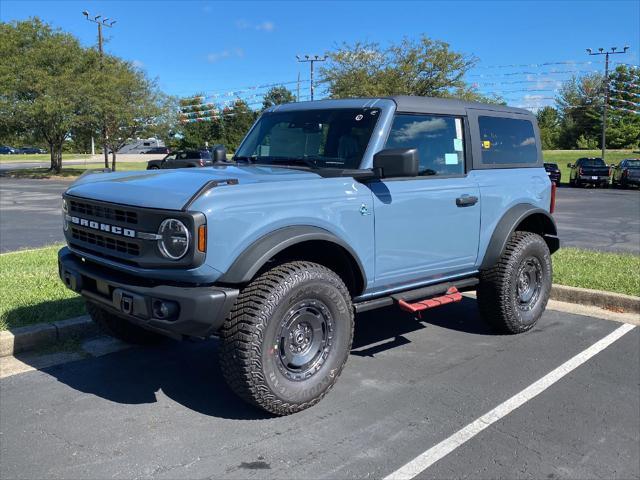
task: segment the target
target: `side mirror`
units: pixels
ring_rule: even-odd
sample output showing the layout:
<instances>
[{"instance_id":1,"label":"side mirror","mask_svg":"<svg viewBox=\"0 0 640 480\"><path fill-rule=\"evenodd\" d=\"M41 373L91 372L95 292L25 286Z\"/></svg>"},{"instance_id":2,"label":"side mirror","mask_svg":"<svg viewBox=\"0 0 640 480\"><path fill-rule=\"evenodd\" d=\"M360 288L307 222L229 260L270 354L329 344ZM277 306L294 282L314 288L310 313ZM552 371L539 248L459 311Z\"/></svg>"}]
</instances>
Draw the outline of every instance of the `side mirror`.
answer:
<instances>
[{"instance_id":1,"label":"side mirror","mask_svg":"<svg viewBox=\"0 0 640 480\"><path fill-rule=\"evenodd\" d=\"M416 177L419 173L419 156L417 148L406 148L402 149L389 149L383 150L375 154L373 160L373 169L380 178L407 177Z\"/></svg>"},{"instance_id":2,"label":"side mirror","mask_svg":"<svg viewBox=\"0 0 640 480\"><path fill-rule=\"evenodd\" d=\"M212 159L214 164L222 163L226 163L227 159L226 158L226 148L222 145L218 145L216 146L215 146L212 152Z\"/></svg>"},{"instance_id":3,"label":"side mirror","mask_svg":"<svg viewBox=\"0 0 640 480\"><path fill-rule=\"evenodd\" d=\"M573 164L569 163L567 163L567 167L569 168L573 168Z\"/></svg>"}]
</instances>

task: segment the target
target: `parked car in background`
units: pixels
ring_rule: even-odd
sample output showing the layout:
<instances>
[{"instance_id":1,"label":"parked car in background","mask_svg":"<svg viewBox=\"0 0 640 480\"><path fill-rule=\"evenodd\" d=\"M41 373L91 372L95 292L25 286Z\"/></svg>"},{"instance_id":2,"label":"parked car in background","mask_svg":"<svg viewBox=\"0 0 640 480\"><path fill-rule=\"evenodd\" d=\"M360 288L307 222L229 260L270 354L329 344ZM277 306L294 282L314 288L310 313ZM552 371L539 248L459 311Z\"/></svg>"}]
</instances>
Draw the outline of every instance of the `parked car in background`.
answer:
<instances>
[{"instance_id":1,"label":"parked car in background","mask_svg":"<svg viewBox=\"0 0 640 480\"><path fill-rule=\"evenodd\" d=\"M549 179L557 185L560 184L561 178L561 172L557 164L553 163L544 163L544 167L549 177Z\"/></svg>"},{"instance_id":2,"label":"parked car in background","mask_svg":"<svg viewBox=\"0 0 640 480\"><path fill-rule=\"evenodd\" d=\"M640 186L640 159L625 159L612 169L611 180L612 185L623 188L631 186Z\"/></svg>"},{"instance_id":3,"label":"parked car in background","mask_svg":"<svg viewBox=\"0 0 640 480\"><path fill-rule=\"evenodd\" d=\"M595 186L607 187L609 184L609 168L601 158L588 158L584 157L578 159L575 164L568 163L567 165L570 170L570 175L569 182L570 186L577 187L589 184Z\"/></svg>"},{"instance_id":4,"label":"parked car in background","mask_svg":"<svg viewBox=\"0 0 640 480\"><path fill-rule=\"evenodd\" d=\"M212 157L210 152L206 150L184 150L171 153L160 160L149 160L147 170L160 169L189 168L211 166L213 163Z\"/></svg>"},{"instance_id":5,"label":"parked car in background","mask_svg":"<svg viewBox=\"0 0 640 480\"><path fill-rule=\"evenodd\" d=\"M9 146L4 145L0 145L0 154L15 154L16 152L14 148Z\"/></svg>"},{"instance_id":6,"label":"parked car in background","mask_svg":"<svg viewBox=\"0 0 640 480\"><path fill-rule=\"evenodd\" d=\"M141 153L146 154L169 154L171 150L167 147L154 147Z\"/></svg>"},{"instance_id":7,"label":"parked car in background","mask_svg":"<svg viewBox=\"0 0 640 480\"><path fill-rule=\"evenodd\" d=\"M37 147L26 146L24 147L18 148L15 152L15 153L20 154L41 154L48 153L44 149Z\"/></svg>"}]
</instances>

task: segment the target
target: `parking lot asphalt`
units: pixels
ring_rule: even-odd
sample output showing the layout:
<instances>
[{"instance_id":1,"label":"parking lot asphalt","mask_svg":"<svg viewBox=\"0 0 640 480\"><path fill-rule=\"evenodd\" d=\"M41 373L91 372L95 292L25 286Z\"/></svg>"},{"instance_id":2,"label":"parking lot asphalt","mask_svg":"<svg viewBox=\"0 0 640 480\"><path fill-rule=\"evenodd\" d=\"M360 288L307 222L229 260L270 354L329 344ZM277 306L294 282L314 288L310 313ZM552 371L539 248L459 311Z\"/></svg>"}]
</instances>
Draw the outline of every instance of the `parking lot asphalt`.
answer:
<instances>
[{"instance_id":1,"label":"parking lot asphalt","mask_svg":"<svg viewBox=\"0 0 640 480\"><path fill-rule=\"evenodd\" d=\"M640 192L636 190L592 189L558 188L556 212L554 216L557 222L562 245L606 251L640 253ZM0 253L25 248L34 248L64 240L61 225L60 196L72 181L46 180L12 179L0 177Z\"/></svg>"},{"instance_id":2,"label":"parking lot asphalt","mask_svg":"<svg viewBox=\"0 0 640 480\"><path fill-rule=\"evenodd\" d=\"M459 303L431 311L421 322L398 310L386 309L357 316L355 343L346 368L331 394L313 408L288 417L272 417L239 401L224 384L217 360L218 340L174 343L152 348L137 347L106 355L0 379L0 478L383 478L518 393L621 327L618 323L548 310L533 331L517 336L494 335L480 322L474 300L466 299ZM497 421L422 472L417 478L640 478L640 386L639 331L636 327L536 396Z\"/></svg>"}]
</instances>

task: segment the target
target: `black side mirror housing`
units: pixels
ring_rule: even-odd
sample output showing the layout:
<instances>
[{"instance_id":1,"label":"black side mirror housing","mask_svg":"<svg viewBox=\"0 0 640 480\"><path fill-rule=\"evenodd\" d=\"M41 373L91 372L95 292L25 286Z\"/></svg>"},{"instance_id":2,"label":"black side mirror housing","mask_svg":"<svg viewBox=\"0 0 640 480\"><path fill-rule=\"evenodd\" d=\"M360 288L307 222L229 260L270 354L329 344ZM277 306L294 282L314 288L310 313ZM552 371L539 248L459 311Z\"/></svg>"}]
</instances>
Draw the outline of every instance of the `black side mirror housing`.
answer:
<instances>
[{"instance_id":1,"label":"black side mirror housing","mask_svg":"<svg viewBox=\"0 0 640 480\"><path fill-rule=\"evenodd\" d=\"M573 164L569 163L567 163L567 167L569 168L573 168Z\"/></svg>"},{"instance_id":2,"label":"black side mirror housing","mask_svg":"<svg viewBox=\"0 0 640 480\"><path fill-rule=\"evenodd\" d=\"M222 145L218 145L213 148L212 155L212 159L214 164L222 163L226 163L227 159L226 158L226 148Z\"/></svg>"},{"instance_id":3,"label":"black side mirror housing","mask_svg":"<svg viewBox=\"0 0 640 480\"><path fill-rule=\"evenodd\" d=\"M389 149L383 150L375 154L373 160L373 169L379 178L410 177L418 176L419 172L419 158L418 149L414 148L404 148L402 149Z\"/></svg>"}]
</instances>

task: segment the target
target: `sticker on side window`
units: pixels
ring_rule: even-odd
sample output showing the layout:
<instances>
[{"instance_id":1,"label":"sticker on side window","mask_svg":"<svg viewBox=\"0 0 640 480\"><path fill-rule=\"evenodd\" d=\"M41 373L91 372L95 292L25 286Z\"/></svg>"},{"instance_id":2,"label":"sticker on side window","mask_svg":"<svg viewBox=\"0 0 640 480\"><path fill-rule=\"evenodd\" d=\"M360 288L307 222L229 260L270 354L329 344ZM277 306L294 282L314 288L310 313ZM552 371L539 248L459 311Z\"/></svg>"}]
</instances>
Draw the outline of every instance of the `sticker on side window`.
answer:
<instances>
[{"instance_id":1,"label":"sticker on side window","mask_svg":"<svg viewBox=\"0 0 640 480\"><path fill-rule=\"evenodd\" d=\"M446 153L445 156L445 164L448 165L457 165L459 162L459 158L457 153Z\"/></svg>"},{"instance_id":2,"label":"sticker on side window","mask_svg":"<svg viewBox=\"0 0 640 480\"><path fill-rule=\"evenodd\" d=\"M461 138L455 138L453 141L454 150L457 152L459 152L463 151L463 143Z\"/></svg>"},{"instance_id":3,"label":"sticker on side window","mask_svg":"<svg viewBox=\"0 0 640 480\"><path fill-rule=\"evenodd\" d=\"M458 118L455 118L455 124L456 134L456 138L461 140L463 138L462 119Z\"/></svg>"}]
</instances>

